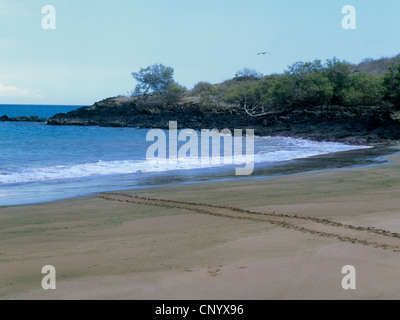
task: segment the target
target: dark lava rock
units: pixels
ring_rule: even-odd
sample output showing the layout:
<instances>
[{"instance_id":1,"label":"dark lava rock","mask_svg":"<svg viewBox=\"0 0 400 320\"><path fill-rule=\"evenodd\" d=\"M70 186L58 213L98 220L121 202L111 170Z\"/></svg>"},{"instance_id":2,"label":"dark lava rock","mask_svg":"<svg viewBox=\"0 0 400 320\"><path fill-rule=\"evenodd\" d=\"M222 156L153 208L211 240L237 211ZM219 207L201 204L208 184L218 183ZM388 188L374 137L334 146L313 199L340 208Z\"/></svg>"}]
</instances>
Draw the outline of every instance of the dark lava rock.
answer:
<instances>
[{"instance_id":1,"label":"dark lava rock","mask_svg":"<svg viewBox=\"0 0 400 320\"><path fill-rule=\"evenodd\" d=\"M306 109L286 110L265 115L261 117L250 117L244 112L216 112L210 109L203 109L195 103L177 104L172 106L160 105L143 106L132 98L124 98L118 97L104 100L97 103L90 107L84 107L66 114L59 114L47 120L49 125L60 125L93 126L151 128L168 129L170 121L177 121L179 129L189 128L194 130L209 129L254 129L256 134L262 136L286 136L304 138L322 141L336 141L354 144L375 143L400 140L400 121L391 116L390 112L382 108L376 107L361 107L353 108L337 106L323 106Z\"/></svg>"},{"instance_id":2,"label":"dark lava rock","mask_svg":"<svg viewBox=\"0 0 400 320\"><path fill-rule=\"evenodd\" d=\"M0 121L6 122L4 121L15 122L45 122L48 120L45 118L39 118L39 117L35 115L30 117L24 116L13 117L11 118L6 115L0 117Z\"/></svg>"}]
</instances>

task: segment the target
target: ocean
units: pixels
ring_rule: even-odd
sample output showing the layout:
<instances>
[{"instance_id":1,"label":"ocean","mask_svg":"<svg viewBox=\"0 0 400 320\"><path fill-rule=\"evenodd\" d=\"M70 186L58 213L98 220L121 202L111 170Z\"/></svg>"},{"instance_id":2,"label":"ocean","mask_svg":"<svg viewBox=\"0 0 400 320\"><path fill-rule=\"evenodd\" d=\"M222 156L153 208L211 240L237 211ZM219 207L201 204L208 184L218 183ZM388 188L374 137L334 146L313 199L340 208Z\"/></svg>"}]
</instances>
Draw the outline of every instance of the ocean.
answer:
<instances>
[{"instance_id":1,"label":"ocean","mask_svg":"<svg viewBox=\"0 0 400 320\"><path fill-rule=\"evenodd\" d=\"M0 122L0 206L27 204L57 200L100 192L168 185L243 178L235 175L236 166L220 164L198 165L188 161L181 161L177 163L156 163L146 159L146 152L153 143L145 140L148 130L129 128L116 128L61 126L49 126L44 123ZM254 158L255 170L251 178L321 169L355 164L355 157L347 157L352 161L326 165L324 161L304 163L304 159L313 159L317 156L323 157L357 151L368 152L368 146L351 146L339 143L310 141L306 140L280 137L257 137L255 141ZM42 118L48 118L58 113L74 110L78 106L30 106L0 105L0 116L5 115L11 117L36 115ZM364 155L365 159L372 156ZM179 147L184 143L180 142Z\"/></svg>"}]
</instances>

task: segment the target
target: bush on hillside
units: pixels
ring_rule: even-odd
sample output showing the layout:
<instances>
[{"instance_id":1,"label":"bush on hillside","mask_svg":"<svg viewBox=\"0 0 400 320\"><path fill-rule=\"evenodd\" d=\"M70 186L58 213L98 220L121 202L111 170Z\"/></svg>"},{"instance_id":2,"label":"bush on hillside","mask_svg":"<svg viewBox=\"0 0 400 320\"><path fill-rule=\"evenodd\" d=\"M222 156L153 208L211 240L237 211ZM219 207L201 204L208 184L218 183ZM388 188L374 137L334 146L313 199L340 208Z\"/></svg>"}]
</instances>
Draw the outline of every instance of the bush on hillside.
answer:
<instances>
[{"instance_id":1,"label":"bush on hillside","mask_svg":"<svg viewBox=\"0 0 400 320\"><path fill-rule=\"evenodd\" d=\"M390 67L389 69L389 73L384 77L383 86L384 99L394 105L396 109L400 109L400 62L398 65Z\"/></svg>"}]
</instances>

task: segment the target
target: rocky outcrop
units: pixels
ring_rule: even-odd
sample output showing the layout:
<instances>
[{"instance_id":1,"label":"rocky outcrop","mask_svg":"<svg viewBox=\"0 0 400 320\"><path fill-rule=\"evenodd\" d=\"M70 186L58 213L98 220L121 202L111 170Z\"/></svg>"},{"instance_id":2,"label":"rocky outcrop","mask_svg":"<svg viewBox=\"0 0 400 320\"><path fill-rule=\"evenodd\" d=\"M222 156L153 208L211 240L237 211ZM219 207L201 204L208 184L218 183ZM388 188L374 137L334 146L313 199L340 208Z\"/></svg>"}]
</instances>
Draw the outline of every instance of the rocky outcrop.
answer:
<instances>
[{"instance_id":1,"label":"rocky outcrop","mask_svg":"<svg viewBox=\"0 0 400 320\"><path fill-rule=\"evenodd\" d=\"M4 121L15 122L46 122L47 120L47 118L40 118L37 116L32 116L28 117L26 116L12 117L8 117L7 115L3 115L5 116L0 117L0 121L6 122Z\"/></svg>"},{"instance_id":2,"label":"rocky outcrop","mask_svg":"<svg viewBox=\"0 0 400 320\"><path fill-rule=\"evenodd\" d=\"M365 107L349 108L338 106L326 106L282 111L255 118L247 115L243 112L234 111L218 112L203 109L195 103L186 102L178 105L170 106L141 106L135 99L121 98L110 98L97 103L90 107L86 107L64 114L59 114L49 119L48 124L53 125L99 126L116 127L153 128L167 129L170 121L177 121L180 129L189 128L197 130L206 129L255 129L256 134L262 136L272 136L277 135L293 137L299 137L321 141L337 141L355 144L387 142L400 140L400 122L397 117L381 107Z\"/></svg>"}]
</instances>

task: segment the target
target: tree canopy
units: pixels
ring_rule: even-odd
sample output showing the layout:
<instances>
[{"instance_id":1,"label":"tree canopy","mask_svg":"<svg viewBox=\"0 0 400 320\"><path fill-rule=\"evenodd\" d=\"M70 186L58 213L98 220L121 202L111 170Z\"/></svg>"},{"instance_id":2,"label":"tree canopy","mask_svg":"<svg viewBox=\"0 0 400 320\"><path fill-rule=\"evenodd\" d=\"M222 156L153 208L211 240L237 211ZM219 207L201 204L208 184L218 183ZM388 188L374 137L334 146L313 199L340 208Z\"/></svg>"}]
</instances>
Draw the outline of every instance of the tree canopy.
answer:
<instances>
[{"instance_id":1,"label":"tree canopy","mask_svg":"<svg viewBox=\"0 0 400 320\"><path fill-rule=\"evenodd\" d=\"M253 117L261 116L278 111L311 108L319 106L342 106L347 107L388 105L400 110L400 64L390 67L388 72L385 76L381 76L352 70L349 63L333 58L324 63L319 60L308 62L297 62L289 66L283 74L276 74L265 76L254 70L247 68L238 71L233 79L214 85L207 82L199 82L191 92L200 96L200 106L218 112L243 112ZM134 96L148 96L152 94L153 103L171 105L177 103L184 94L186 89L174 81L174 69L160 64L155 64L131 74L138 83L133 93Z\"/></svg>"},{"instance_id":2,"label":"tree canopy","mask_svg":"<svg viewBox=\"0 0 400 320\"><path fill-rule=\"evenodd\" d=\"M384 87L383 92L384 90L384 96L386 100L394 105L398 109L400 109L400 62L398 65L390 67L389 69L389 73L384 77L384 81L383 83Z\"/></svg>"},{"instance_id":3,"label":"tree canopy","mask_svg":"<svg viewBox=\"0 0 400 320\"><path fill-rule=\"evenodd\" d=\"M139 72L132 73L133 78L138 82L131 96L144 97L141 103L154 104L164 104L171 105L179 101L186 91L186 88L174 81L174 69L171 67L167 67L161 64L154 64L146 68L142 68ZM152 95L152 99L147 99L150 94Z\"/></svg>"},{"instance_id":4,"label":"tree canopy","mask_svg":"<svg viewBox=\"0 0 400 320\"><path fill-rule=\"evenodd\" d=\"M133 93L134 96L145 95L152 93L164 93L168 91L168 87L175 83L173 76L174 76L174 69L170 67L167 67L161 64L154 64L146 68L143 68L138 72L131 73L133 77L138 83Z\"/></svg>"},{"instance_id":5,"label":"tree canopy","mask_svg":"<svg viewBox=\"0 0 400 320\"><path fill-rule=\"evenodd\" d=\"M235 77L236 79L245 80L257 80L262 78L263 76L263 74L253 69L248 68L244 68L241 70L237 71Z\"/></svg>"},{"instance_id":6,"label":"tree canopy","mask_svg":"<svg viewBox=\"0 0 400 320\"><path fill-rule=\"evenodd\" d=\"M350 63L333 58L324 63L319 60L308 62L297 62L289 66L283 74L275 74L258 78L254 71L245 68L242 72L238 72L235 78L241 81L235 81L229 80L221 84L203 90L201 94L201 105L216 109L232 109L241 110L251 116L262 116L269 113L285 109L289 110L309 108L327 105L335 105L347 107L366 106L377 106L386 101L400 108L400 65L391 68L385 78L364 72L352 73Z\"/></svg>"}]
</instances>

